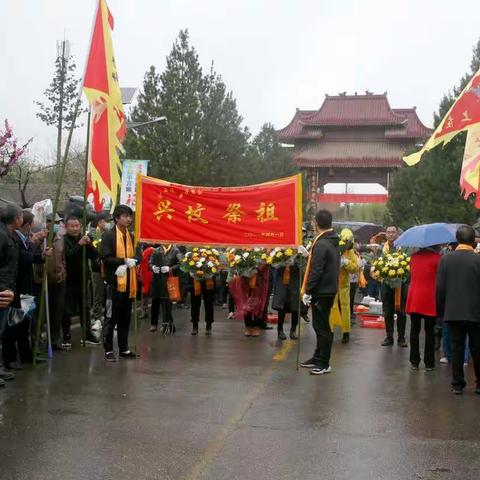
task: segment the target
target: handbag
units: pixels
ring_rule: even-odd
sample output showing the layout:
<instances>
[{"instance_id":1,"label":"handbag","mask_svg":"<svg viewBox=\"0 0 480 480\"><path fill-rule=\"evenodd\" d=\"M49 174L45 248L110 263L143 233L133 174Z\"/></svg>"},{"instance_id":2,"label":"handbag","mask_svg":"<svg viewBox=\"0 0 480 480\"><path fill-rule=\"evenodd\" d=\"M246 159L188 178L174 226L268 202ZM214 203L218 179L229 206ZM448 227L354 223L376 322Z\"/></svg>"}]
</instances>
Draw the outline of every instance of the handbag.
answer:
<instances>
[{"instance_id":1,"label":"handbag","mask_svg":"<svg viewBox=\"0 0 480 480\"><path fill-rule=\"evenodd\" d=\"M181 296L180 283L180 278L175 276L170 272L170 273L167 279L167 288L169 299L172 302L180 302L182 298Z\"/></svg>"},{"instance_id":2,"label":"handbag","mask_svg":"<svg viewBox=\"0 0 480 480\"><path fill-rule=\"evenodd\" d=\"M12 327L21 323L25 315L25 313L23 309L10 307L8 312L7 321L7 325L11 327Z\"/></svg>"}]
</instances>

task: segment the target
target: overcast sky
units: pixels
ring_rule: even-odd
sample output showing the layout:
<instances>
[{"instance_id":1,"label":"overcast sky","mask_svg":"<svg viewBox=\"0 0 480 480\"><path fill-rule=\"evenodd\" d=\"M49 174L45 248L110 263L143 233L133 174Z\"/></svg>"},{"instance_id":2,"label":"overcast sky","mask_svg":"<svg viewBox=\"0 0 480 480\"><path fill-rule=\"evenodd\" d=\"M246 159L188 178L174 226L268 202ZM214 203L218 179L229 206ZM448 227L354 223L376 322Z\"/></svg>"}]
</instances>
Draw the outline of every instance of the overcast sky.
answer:
<instances>
[{"instance_id":1,"label":"overcast sky","mask_svg":"<svg viewBox=\"0 0 480 480\"><path fill-rule=\"evenodd\" d=\"M443 94L457 84L461 76L469 69L473 46L480 36L480 0L268 0L108 0L109 7L115 19L114 47L121 86L141 87L145 70L153 64L162 72L165 60L180 29L188 28L203 67L207 68L212 60L227 85L234 93L245 124L255 134L266 120L281 128L289 122L296 108L315 109L320 107L326 93L373 91L378 94L387 91L392 107L417 107L420 118L431 127L433 114ZM37 109L33 101L42 99L42 93L51 80L56 52L56 41L64 36L71 41L79 72L83 72L97 0L0 0L0 48L2 63L0 78L0 119L8 118L20 138L35 137L31 152L38 157L50 156L55 147L55 130L45 126L35 116ZM78 132L76 142L83 142L84 132Z\"/></svg>"}]
</instances>

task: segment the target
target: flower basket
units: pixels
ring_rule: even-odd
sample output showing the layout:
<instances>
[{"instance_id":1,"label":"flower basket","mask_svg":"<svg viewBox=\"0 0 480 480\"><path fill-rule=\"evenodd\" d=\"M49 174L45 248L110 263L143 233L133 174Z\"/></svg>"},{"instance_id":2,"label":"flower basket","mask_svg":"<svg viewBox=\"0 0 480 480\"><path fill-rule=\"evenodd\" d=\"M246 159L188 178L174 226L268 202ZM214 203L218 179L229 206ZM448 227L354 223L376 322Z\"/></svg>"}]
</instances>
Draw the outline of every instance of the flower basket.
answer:
<instances>
[{"instance_id":1,"label":"flower basket","mask_svg":"<svg viewBox=\"0 0 480 480\"><path fill-rule=\"evenodd\" d=\"M186 252L180 263L180 269L188 274L196 280L202 280L212 278L218 273L221 267L220 258L220 252L213 248L194 248L191 250Z\"/></svg>"}]
</instances>

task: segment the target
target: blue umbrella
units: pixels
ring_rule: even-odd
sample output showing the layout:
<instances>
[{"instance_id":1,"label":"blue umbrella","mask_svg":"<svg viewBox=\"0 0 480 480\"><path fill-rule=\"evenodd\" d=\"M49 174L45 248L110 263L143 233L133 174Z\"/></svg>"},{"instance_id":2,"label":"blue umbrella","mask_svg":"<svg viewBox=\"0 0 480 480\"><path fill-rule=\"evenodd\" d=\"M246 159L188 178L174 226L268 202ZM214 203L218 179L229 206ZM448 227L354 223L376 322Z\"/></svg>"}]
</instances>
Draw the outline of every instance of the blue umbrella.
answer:
<instances>
[{"instance_id":1,"label":"blue umbrella","mask_svg":"<svg viewBox=\"0 0 480 480\"><path fill-rule=\"evenodd\" d=\"M457 225L442 223L435 223L429 224L415 226L405 231L394 243L396 247L401 247L424 248L435 245L451 243L456 241L456 235Z\"/></svg>"}]
</instances>

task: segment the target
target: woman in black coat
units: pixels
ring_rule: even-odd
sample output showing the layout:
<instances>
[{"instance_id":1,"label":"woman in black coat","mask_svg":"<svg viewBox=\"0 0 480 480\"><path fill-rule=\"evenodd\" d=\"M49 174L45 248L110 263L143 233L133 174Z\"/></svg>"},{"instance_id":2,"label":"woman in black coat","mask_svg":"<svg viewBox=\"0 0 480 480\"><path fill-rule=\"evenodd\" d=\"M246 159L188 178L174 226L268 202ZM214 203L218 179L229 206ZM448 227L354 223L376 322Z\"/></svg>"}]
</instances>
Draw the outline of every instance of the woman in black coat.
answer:
<instances>
[{"instance_id":1,"label":"woman in black coat","mask_svg":"<svg viewBox=\"0 0 480 480\"><path fill-rule=\"evenodd\" d=\"M175 274L179 267L179 260L181 256L181 252L176 246L170 245L162 245L155 249L149 260L149 266L153 273L151 285L152 306L151 307L151 323L150 332L156 332L158 328L158 323L160 308L162 312L162 333L175 333L176 329L174 323L172 313L172 307L167 288L167 280L170 275Z\"/></svg>"},{"instance_id":2,"label":"woman in black coat","mask_svg":"<svg viewBox=\"0 0 480 480\"><path fill-rule=\"evenodd\" d=\"M286 314L290 312L291 318L290 339L294 340L297 339L296 330L298 324L299 314L298 310L300 294L300 275L299 268L295 265L287 267L283 267L275 269L274 280L272 308L278 312L278 340L284 340L287 338L283 329Z\"/></svg>"}]
</instances>

